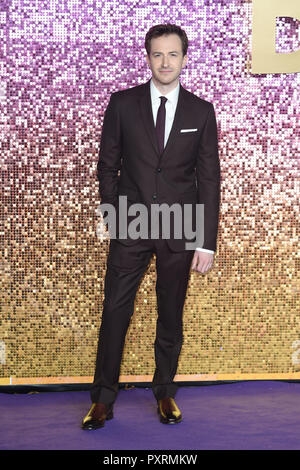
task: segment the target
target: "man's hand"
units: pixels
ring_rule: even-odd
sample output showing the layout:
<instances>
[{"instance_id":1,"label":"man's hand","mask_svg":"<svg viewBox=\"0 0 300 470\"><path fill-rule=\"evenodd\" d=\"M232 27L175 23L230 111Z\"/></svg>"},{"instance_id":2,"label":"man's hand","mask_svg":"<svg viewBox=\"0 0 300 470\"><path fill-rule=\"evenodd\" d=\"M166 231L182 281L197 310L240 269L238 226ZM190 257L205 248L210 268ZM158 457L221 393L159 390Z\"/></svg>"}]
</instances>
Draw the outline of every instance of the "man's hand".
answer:
<instances>
[{"instance_id":1,"label":"man's hand","mask_svg":"<svg viewBox=\"0 0 300 470\"><path fill-rule=\"evenodd\" d=\"M199 272L203 274L210 270L213 264L213 262L214 254L209 253L196 250L195 251L194 256L192 262L192 269Z\"/></svg>"}]
</instances>

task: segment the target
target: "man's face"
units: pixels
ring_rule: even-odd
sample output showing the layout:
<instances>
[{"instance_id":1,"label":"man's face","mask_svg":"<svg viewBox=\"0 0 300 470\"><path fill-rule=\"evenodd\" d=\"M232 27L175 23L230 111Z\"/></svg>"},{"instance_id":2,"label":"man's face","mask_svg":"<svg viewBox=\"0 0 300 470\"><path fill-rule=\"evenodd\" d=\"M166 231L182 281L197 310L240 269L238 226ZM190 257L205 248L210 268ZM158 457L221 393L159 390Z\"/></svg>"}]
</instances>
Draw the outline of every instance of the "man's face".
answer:
<instances>
[{"instance_id":1,"label":"man's face","mask_svg":"<svg viewBox=\"0 0 300 470\"><path fill-rule=\"evenodd\" d=\"M186 65L187 59L187 55L183 56L181 38L176 34L162 35L160 37L151 39L151 48L150 57L146 56L147 62L152 72L153 78L162 85L169 85L177 80L181 72L182 68Z\"/></svg>"}]
</instances>

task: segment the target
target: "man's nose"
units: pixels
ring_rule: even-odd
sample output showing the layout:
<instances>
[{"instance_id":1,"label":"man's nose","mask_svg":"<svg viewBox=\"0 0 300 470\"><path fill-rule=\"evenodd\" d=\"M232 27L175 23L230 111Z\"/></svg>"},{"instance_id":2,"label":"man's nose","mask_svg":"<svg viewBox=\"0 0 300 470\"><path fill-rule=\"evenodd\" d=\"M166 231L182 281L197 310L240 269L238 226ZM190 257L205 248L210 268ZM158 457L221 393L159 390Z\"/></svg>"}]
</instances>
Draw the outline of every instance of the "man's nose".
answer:
<instances>
[{"instance_id":1,"label":"man's nose","mask_svg":"<svg viewBox=\"0 0 300 470\"><path fill-rule=\"evenodd\" d=\"M163 67L167 67L169 63L169 61L168 57L163 57L162 61L162 65Z\"/></svg>"}]
</instances>

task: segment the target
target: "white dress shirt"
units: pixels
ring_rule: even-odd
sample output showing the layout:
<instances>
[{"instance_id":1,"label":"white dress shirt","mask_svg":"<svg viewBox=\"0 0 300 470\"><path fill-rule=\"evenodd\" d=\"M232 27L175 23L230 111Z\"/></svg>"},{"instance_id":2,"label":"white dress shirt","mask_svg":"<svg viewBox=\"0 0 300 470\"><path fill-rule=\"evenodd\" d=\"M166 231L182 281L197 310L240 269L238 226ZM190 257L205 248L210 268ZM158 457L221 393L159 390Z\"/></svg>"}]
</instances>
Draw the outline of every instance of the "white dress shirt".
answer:
<instances>
[{"instance_id":1,"label":"white dress shirt","mask_svg":"<svg viewBox=\"0 0 300 470\"><path fill-rule=\"evenodd\" d=\"M164 142L164 146L166 146L173 122L177 105L179 93L180 86L180 82L178 82L177 87L170 92L164 95L167 100L165 105L166 111L165 131ZM162 94L156 87L151 78L150 85L150 89L152 108L154 123L156 127L156 121L158 109L161 102L160 97ZM214 251L201 248L196 248L196 250L210 253L214 254Z\"/></svg>"}]
</instances>

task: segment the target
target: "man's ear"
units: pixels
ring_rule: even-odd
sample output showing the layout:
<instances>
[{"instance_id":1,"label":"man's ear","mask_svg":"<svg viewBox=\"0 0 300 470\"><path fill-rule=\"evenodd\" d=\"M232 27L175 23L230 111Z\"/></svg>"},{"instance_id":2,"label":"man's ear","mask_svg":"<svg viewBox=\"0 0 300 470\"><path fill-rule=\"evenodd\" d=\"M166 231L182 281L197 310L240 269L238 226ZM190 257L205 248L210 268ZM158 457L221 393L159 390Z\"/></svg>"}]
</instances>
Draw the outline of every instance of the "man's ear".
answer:
<instances>
[{"instance_id":1,"label":"man's ear","mask_svg":"<svg viewBox=\"0 0 300 470\"><path fill-rule=\"evenodd\" d=\"M187 54L186 54L183 59L183 67L185 67L187 63L188 58Z\"/></svg>"}]
</instances>

